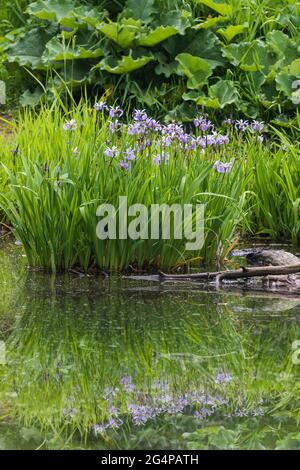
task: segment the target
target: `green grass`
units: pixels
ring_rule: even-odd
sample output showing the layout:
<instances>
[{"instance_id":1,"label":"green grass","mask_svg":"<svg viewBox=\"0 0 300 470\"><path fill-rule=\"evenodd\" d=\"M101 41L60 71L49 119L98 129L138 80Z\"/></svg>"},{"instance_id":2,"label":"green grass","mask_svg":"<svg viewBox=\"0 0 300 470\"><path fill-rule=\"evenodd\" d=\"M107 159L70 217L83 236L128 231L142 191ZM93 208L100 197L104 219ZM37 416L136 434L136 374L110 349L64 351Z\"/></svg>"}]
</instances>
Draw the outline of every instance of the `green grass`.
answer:
<instances>
[{"instance_id":1,"label":"green grass","mask_svg":"<svg viewBox=\"0 0 300 470\"><path fill-rule=\"evenodd\" d=\"M160 133L149 131L148 136L128 135L126 124L120 133L110 134L109 120L104 113L98 113L88 105L82 104L65 115L57 105L51 109L45 107L37 115L27 111L21 116L16 127L13 148L18 150L13 154L11 142L2 149L3 168L0 174L3 188L1 207L13 227L16 237L22 242L30 265L58 271L78 266L86 271L91 267L121 271L132 265L138 268L157 268L170 269L180 265L203 262L222 261L240 235L267 235L273 240L285 240L298 243L300 234L299 211L300 193L298 180L300 176L299 149L284 136L270 137L266 134L264 143L259 142L255 133L235 131L234 126L221 130L223 134L227 132L230 138L229 145L209 145L204 152L199 144L194 150L185 149L176 139L164 151L169 154L169 161L163 161L163 149ZM171 233L171 240L150 240L99 240L96 235L96 227L99 220L96 216L97 207L104 202L119 207L119 196L128 196L128 206L139 202L149 208L153 204L205 204L205 241L202 249L189 252L185 249L186 240L176 240ZM129 172L120 167L120 161L124 160L124 152L133 147L138 158L131 162ZM220 174L212 167L217 160L234 163L231 172ZM73 118L79 127L73 131L63 130L64 122ZM117 146L118 155L114 158L104 156L106 148ZM155 155L161 155L161 165L154 164Z\"/></svg>"},{"instance_id":2,"label":"green grass","mask_svg":"<svg viewBox=\"0 0 300 470\"><path fill-rule=\"evenodd\" d=\"M160 140L152 135L152 146L140 151L129 172L120 167L119 162L125 149L145 142L127 134L125 125L123 134L110 136L107 119L85 105L72 111L67 118L75 118L79 128L74 132L66 132L63 128L66 117L62 116L58 108L43 110L36 116L26 112L20 120L15 138L15 145L18 149L18 154L10 158L10 164L6 167L9 178L9 185L2 198L2 207L13 226L16 237L22 241L30 264L56 270L66 269L78 265L87 270L93 263L102 269L122 270L133 264L139 267L149 266L170 268L195 258L211 261L224 256L233 239L235 230L243 215L247 178L240 178L240 165L236 163L230 175L217 173L212 167L215 160L224 156L222 151L210 151L207 156L202 154L201 149L185 153L176 145L167 150L170 154L170 162L156 166L152 157L162 152ZM134 203L142 203L148 208L152 204L191 204L206 203L205 242L204 248L197 252L185 252L185 240L115 240L99 241L96 236L96 209L100 203L110 203L118 207L119 196L128 196L128 206ZM103 156L106 146L118 146L120 157L113 159ZM7 151L4 155L4 163L9 160ZM232 149L226 157L230 159L234 153ZM76 147L79 157L73 154ZM80 130L80 122L85 123Z\"/></svg>"}]
</instances>

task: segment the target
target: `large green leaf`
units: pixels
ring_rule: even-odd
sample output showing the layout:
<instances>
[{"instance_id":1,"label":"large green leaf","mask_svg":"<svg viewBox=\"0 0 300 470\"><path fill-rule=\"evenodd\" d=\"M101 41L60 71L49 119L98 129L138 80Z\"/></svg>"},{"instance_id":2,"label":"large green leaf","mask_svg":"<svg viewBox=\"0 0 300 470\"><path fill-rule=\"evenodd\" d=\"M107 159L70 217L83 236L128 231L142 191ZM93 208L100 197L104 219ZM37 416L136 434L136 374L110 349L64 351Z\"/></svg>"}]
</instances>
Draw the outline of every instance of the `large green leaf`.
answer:
<instances>
[{"instance_id":1,"label":"large green leaf","mask_svg":"<svg viewBox=\"0 0 300 470\"><path fill-rule=\"evenodd\" d=\"M228 80L219 80L217 83L209 88L209 96L207 96L202 92L191 91L183 95L183 99L187 101L195 101L199 105L214 109L223 109L227 105L239 102L239 95L235 87L233 82Z\"/></svg>"},{"instance_id":2,"label":"large green leaf","mask_svg":"<svg viewBox=\"0 0 300 470\"><path fill-rule=\"evenodd\" d=\"M72 0L40 0L29 5L28 12L38 18L59 23L62 25L71 29L75 29L81 26L87 26L89 25L95 27L101 20L104 16L105 13L101 7L96 8L91 8L90 5L84 5L76 6L76 3Z\"/></svg>"},{"instance_id":3,"label":"large green leaf","mask_svg":"<svg viewBox=\"0 0 300 470\"><path fill-rule=\"evenodd\" d=\"M295 79L294 76L291 75L284 71L281 72L276 75L276 87L278 91L282 91L287 97L291 98L292 92L294 91L292 87L292 85Z\"/></svg>"},{"instance_id":4,"label":"large green leaf","mask_svg":"<svg viewBox=\"0 0 300 470\"><path fill-rule=\"evenodd\" d=\"M155 0L127 0L126 5L127 8L131 15L135 18L140 20L145 23L149 23L151 20L156 10L154 6L155 2Z\"/></svg>"},{"instance_id":5,"label":"large green leaf","mask_svg":"<svg viewBox=\"0 0 300 470\"><path fill-rule=\"evenodd\" d=\"M233 82L229 80L219 80L217 83L209 88L209 94L211 98L215 98L219 101L219 106L222 110L226 105L234 103L238 101L239 97L238 93L235 87Z\"/></svg>"},{"instance_id":6,"label":"large green leaf","mask_svg":"<svg viewBox=\"0 0 300 470\"><path fill-rule=\"evenodd\" d=\"M299 57L298 48L296 41L291 40L288 36L281 31L276 30L271 32L267 35L267 42L275 53L281 58L280 62L280 66L283 67L290 64L294 60Z\"/></svg>"},{"instance_id":7,"label":"large green leaf","mask_svg":"<svg viewBox=\"0 0 300 470\"><path fill-rule=\"evenodd\" d=\"M223 48L223 55L228 58L233 65L238 66L243 70L252 72L256 71L263 70L267 73L271 65L275 64L277 60L276 56L269 50L268 45L264 42L260 40L255 40L251 42L246 41L236 44L237 43L231 44Z\"/></svg>"},{"instance_id":8,"label":"large green leaf","mask_svg":"<svg viewBox=\"0 0 300 470\"><path fill-rule=\"evenodd\" d=\"M16 62L23 66L29 66L33 68L33 69L44 68L42 60L42 56L45 49L46 45L50 38L50 36L44 31L38 28L35 28L30 31L16 43L8 47L6 50L8 57L9 62Z\"/></svg>"},{"instance_id":9,"label":"large green leaf","mask_svg":"<svg viewBox=\"0 0 300 470\"><path fill-rule=\"evenodd\" d=\"M35 108L40 102L40 100L43 94L43 92L41 88L37 88L32 92L27 89L21 96L19 101L20 101L21 106Z\"/></svg>"},{"instance_id":10,"label":"large green leaf","mask_svg":"<svg viewBox=\"0 0 300 470\"><path fill-rule=\"evenodd\" d=\"M232 6L224 2L220 2L217 0L194 0L196 4L197 3L200 3L205 5L212 9L221 15L224 16L232 14L233 10Z\"/></svg>"},{"instance_id":11,"label":"large green leaf","mask_svg":"<svg viewBox=\"0 0 300 470\"><path fill-rule=\"evenodd\" d=\"M193 26L193 29L209 29L213 28L216 24L226 22L224 21L228 21L229 18L224 16L219 16L215 17L211 17Z\"/></svg>"},{"instance_id":12,"label":"large green leaf","mask_svg":"<svg viewBox=\"0 0 300 470\"><path fill-rule=\"evenodd\" d=\"M72 16L72 12L75 7L75 2L72 0L39 0L33 3L28 6L28 10L29 14L33 15L41 19L51 21L59 21L63 18L70 16Z\"/></svg>"},{"instance_id":13,"label":"large green leaf","mask_svg":"<svg viewBox=\"0 0 300 470\"><path fill-rule=\"evenodd\" d=\"M138 44L142 46L151 47L152 47L167 39L172 36L173 36L178 33L178 29L176 27L172 26L159 26L159 27L153 30L146 34L141 35L139 39L138 40Z\"/></svg>"},{"instance_id":14,"label":"large green leaf","mask_svg":"<svg viewBox=\"0 0 300 470\"><path fill-rule=\"evenodd\" d=\"M205 84L212 73L212 68L210 64L205 60L199 57L186 53L182 53L176 56L176 61L178 61L180 66L179 68L186 77L187 75L188 79L187 86L191 89L199 89Z\"/></svg>"},{"instance_id":15,"label":"large green leaf","mask_svg":"<svg viewBox=\"0 0 300 470\"><path fill-rule=\"evenodd\" d=\"M82 85L86 80L90 72L90 66L88 62L84 60L78 60L74 62L67 62L62 69L60 73L63 80L70 86L74 87ZM61 89L65 89L64 84L63 84Z\"/></svg>"},{"instance_id":16,"label":"large green leaf","mask_svg":"<svg viewBox=\"0 0 300 470\"><path fill-rule=\"evenodd\" d=\"M155 73L158 75L165 75L168 79L171 75L175 74L180 75L179 70L179 65L177 61L168 62L162 58L163 54L156 54L155 58L159 60L158 64L155 68Z\"/></svg>"},{"instance_id":17,"label":"large green leaf","mask_svg":"<svg viewBox=\"0 0 300 470\"><path fill-rule=\"evenodd\" d=\"M154 59L153 56L143 56L136 59L130 56L123 56L121 60L117 60L112 58L107 59L95 67L99 67L103 70L105 70L113 74L119 74L128 73L143 67L147 64Z\"/></svg>"},{"instance_id":18,"label":"large green leaf","mask_svg":"<svg viewBox=\"0 0 300 470\"><path fill-rule=\"evenodd\" d=\"M192 17L190 12L186 10L183 9L179 10L175 10L164 12L162 14L159 19L162 26L175 26L180 34L184 34L187 28L191 26Z\"/></svg>"},{"instance_id":19,"label":"large green leaf","mask_svg":"<svg viewBox=\"0 0 300 470\"><path fill-rule=\"evenodd\" d=\"M98 48L87 48L80 45L76 45L72 46L67 44L60 40L56 36L47 43L45 52L44 53L42 59L44 63L67 60L82 59L96 58L100 56L104 55L102 49Z\"/></svg>"},{"instance_id":20,"label":"large green leaf","mask_svg":"<svg viewBox=\"0 0 300 470\"><path fill-rule=\"evenodd\" d=\"M198 111L195 103L191 103L183 102L183 103L177 106L168 113L165 118L166 122L170 122L176 120L182 122L189 122L193 121L194 118Z\"/></svg>"},{"instance_id":21,"label":"large green leaf","mask_svg":"<svg viewBox=\"0 0 300 470\"><path fill-rule=\"evenodd\" d=\"M246 27L245 25L231 25L224 29L219 29L217 32L221 34L225 38L227 42L231 42L234 37L243 32Z\"/></svg>"},{"instance_id":22,"label":"large green leaf","mask_svg":"<svg viewBox=\"0 0 300 470\"><path fill-rule=\"evenodd\" d=\"M208 97L204 95L199 95L199 96L196 101L198 105L213 109L219 109L219 102L217 98L214 98Z\"/></svg>"},{"instance_id":23,"label":"large green leaf","mask_svg":"<svg viewBox=\"0 0 300 470\"><path fill-rule=\"evenodd\" d=\"M86 28L87 26L91 26L95 29L99 23L106 17L106 12L101 9L101 7L96 8L92 8L88 5L81 5L75 8L72 12L68 13L68 16L61 18L59 22L61 25L71 29L76 29L81 27Z\"/></svg>"},{"instance_id":24,"label":"large green leaf","mask_svg":"<svg viewBox=\"0 0 300 470\"><path fill-rule=\"evenodd\" d=\"M121 23L116 23L111 21L108 23L102 23L98 25L97 29L102 32L105 36L109 38L123 48L127 48L131 47L137 35L141 30L141 23L132 17L127 19L122 19Z\"/></svg>"},{"instance_id":25,"label":"large green leaf","mask_svg":"<svg viewBox=\"0 0 300 470\"><path fill-rule=\"evenodd\" d=\"M213 32L205 30L200 30L196 31L190 28L185 35L184 40L178 35L174 36L163 43L162 46L173 59L180 53L188 53L194 56L197 56L207 60L213 68L224 65L225 61L221 52L221 43L217 36Z\"/></svg>"},{"instance_id":26,"label":"large green leaf","mask_svg":"<svg viewBox=\"0 0 300 470\"><path fill-rule=\"evenodd\" d=\"M294 75L295 77L300 76L300 58L298 58L293 61L290 66L290 74Z\"/></svg>"}]
</instances>

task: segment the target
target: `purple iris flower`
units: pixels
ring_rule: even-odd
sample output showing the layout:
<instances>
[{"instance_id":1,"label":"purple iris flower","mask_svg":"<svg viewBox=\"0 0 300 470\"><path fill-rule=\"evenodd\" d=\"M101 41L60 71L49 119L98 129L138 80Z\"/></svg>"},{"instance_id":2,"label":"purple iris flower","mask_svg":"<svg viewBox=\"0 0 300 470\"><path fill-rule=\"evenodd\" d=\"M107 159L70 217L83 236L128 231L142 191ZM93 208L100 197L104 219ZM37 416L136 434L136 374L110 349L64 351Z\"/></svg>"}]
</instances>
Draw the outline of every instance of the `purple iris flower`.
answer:
<instances>
[{"instance_id":1,"label":"purple iris flower","mask_svg":"<svg viewBox=\"0 0 300 470\"><path fill-rule=\"evenodd\" d=\"M206 132L207 131L214 126L213 125L209 119L208 121L205 117L201 116L198 118L194 119L194 124L196 128L200 128L202 132Z\"/></svg>"},{"instance_id":2,"label":"purple iris flower","mask_svg":"<svg viewBox=\"0 0 300 470\"><path fill-rule=\"evenodd\" d=\"M118 118L122 117L124 113L122 109L118 106L114 107L111 106L109 109L109 116L112 118Z\"/></svg>"},{"instance_id":3,"label":"purple iris flower","mask_svg":"<svg viewBox=\"0 0 300 470\"><path fill-rule=\"evenodd\" d=\"M242 120L236 120L235 123L235 129L238 131L245 132L249 127L249 122L246 120Z\"/></svg>"},{"instance_id":4,"label":"purple iris flower","mask_svg":"<svg viewBox=\"0 0 300 470\"><path fill-rule=\"evenodd\" d=\"M109 124L109 130L113 135L116 131L117 132L122 130L122 124L118 122L118 120L114 121L109 121L108 126Z\"/></svg>"},{"instance_id":5,"label":"purple iris flower","mask_svg":"<svg viewBox=\"0 0 300 470\"><path fill-rule=\"evenodd\" d=\"M158 132L162 130L162 127L160 123L154 119L148 117L145 123L147 128L155 132Z\"/></svg>"},{"instance_id":6,"label":"purple iris flower","mask_svg":"<svg viewBox=\"0 0 300 470\"><path fill-rule=\"evenodd\" d=\"M95 101L94 108L97 112L101 112L103 110L107 110L108 108L108 107L104 101L102 101L98 102L100 103L96 102Z\"/></svg>"},{"instance_id":7,"label":"purple iris flower","mask_svg":"<svg viewBox=\"0 0 300 470\"><path fill-rule=\"evenodd\" d=\"M216 161L213 167L219 173L229 173L231 172L233 163L231 162L226 162Z\"/></svg>"},{"instance_id":8,"label":"purple iris flower","mask_svg":"<svg viewBox=\"0 0 300 470\"><path fill-rule=\"evenodd\" d=\"M131 148L130 148L125 151L125 159L129 161L137 160L136 159L136 155L133 149Z\"/></svg>"},{"instance_id":9,"label":"purple iris flower","mask_svg":"<svg viewBox=\"0 0 300 470\"><path fill-rule=\"evenodd\" d=\"M111 148L109 147L108 146L104 152L104 156L110 157L113 158L117 156L118 155L118 151L116 146L112 146Z\"/></svg>"},{"instance_id":10,"label":"purple iris flower","mask_svg":"<svg viewBox=\"0 0 300 470\"><path fill-rule=\"evenodd\" d=\"M129 135L140 135L145 134L146 130L147 130L146 127L145 122L136 122L133 124L129 124L127 129Z\"/></svg>"},{"instance_id":11,"label":"purple iris flower","mask_svg":"<svg viewBox=\"0 0 300 470\"><path fill-rule=\"evenodd\" d=\"M119 164L121 168L127 171L129 171L130 167L130 164L126 162L123 159Z\"/></svg>"},{"instance_id":12,"label":"purple iris flower","mask_svg":"<svg viewBox=\"0 0 300 470\"><path fill-rule=\"evenodd\" d=\"M232 375L230 373L226 372L219 372L216 377L215 382L217 384L226 384L232 381Z\"/></svg>"},{"instance_id":13,"label":"purple iris flower","mask_svg":"<svg viewBox=\"0 0 300 470\"><path fill-rule=\"evenodd\" d=\"M135 390L135 386L132 381L132 377L130 376L125 376L121 378L120 382L122 386L124 391L129 393L134 391Z\"/></svg>"},{"instance_id":14,"label":"purple iris flower","mask_svg":"<svg viewBox=\"0 0 300 470\"><path fill-rule=\"evenodd\" d=\"M128 409L132 415L133 423L136 425L140 425L144 424L149 420L155 418L159 412L157 408L145 405L129 404Z\"/></svg>"},{"instance_id":15,"label":"purple iris flower","mask_svg":"<svg viewBox=\"0 0 300 470\"><path fill-rule=\"evenodd\" d=\"M153 161L155 165L159 165L161 163L161 159L160 155L156 155L153 160Z\"/></svg>"},{"instance_id":16,"label":"purple iris flower","mask_svg":"<svg viewBox=\"0 0 300 470\"><path fill-rule=\"evenodd\" d=\"M133 113L133 117L134 121L142 122L147 120L148 117L146 112L143 108L143 110L135 110Z\"/></svg>"},{"instance_id":17,"label":"purple iris flower","mask_svg":"<svg viewBox=\"0 0 300 470\"><path fill-rule=\"evenodd\" d=\"M263 132L264 128L264 122L260 122L255 120L253 120L250 128L252 132L257 132L261 134Z\"/></svg>"},{"instance_id":18,"label":"purple iris flower","mask_svg":"<svg viewBox=\"0 0 300 470\"><path fill-rule=\"evenodd\" d=\"M78 127L76 120L72 119L69 121L65 122L63 126L64 130L69 131L75 131Z\"/></svg>"}]
</instances>

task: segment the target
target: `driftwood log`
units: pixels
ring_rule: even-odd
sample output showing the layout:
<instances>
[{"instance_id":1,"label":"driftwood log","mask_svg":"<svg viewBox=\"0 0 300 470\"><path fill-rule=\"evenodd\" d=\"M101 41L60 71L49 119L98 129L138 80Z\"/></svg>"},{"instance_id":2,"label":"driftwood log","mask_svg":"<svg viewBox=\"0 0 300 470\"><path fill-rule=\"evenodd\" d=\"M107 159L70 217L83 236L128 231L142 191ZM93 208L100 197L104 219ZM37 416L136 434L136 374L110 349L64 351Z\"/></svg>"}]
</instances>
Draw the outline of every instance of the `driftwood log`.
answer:
<instances>
[{"instance_id":1,"label":"driftwood log","mask_svg":"<svg viewBox=\"0 0 300 470\"><path fill-rule=\"evenodd\" d=\"M280 266L247 267L235 270L231 270L199 273L181 274L167 274L161 271L160 270L158 275L141 276L134 275L126 276L126 279L164 281L206 281L213 281L220 282L225 279L234 279L256 277L277 276L300 273L300 263L296 265Z\"/></svg>"},{"instance_id":2,"label":"driftwood log","mask_svg":"<svg viewBox=\"0 0 300 470\"><path fill-rule=\"evenodd\" d=\"M300 263L296 265L280 266L268 266L248 268L243 268L235 270L220 271L214 272L201 273L187 274L177 274L179 275L166 274L162 272L159 273L159 277L163 280L209 280L214 280L217 284L221 283L223 279L235 279L256 277L277 276L285 276L291 274L295 274L300 273Z\"/></svg>"},{"instance_id":3,"label":"driftwood log","mask_svg":"<svg viewBox=\"0 0 300 470\"><path fill-rule=\"evenodd\" d=\"M290 253L280 250L245 250L246 260L251 252L254 259L267 266L243 267L239 269L209 272L181 274L167 274L161 271L156 275L140 276L136 275L126 276L126 279L163 282L170 281L195 281L199 283L207 283L211 282L218 286L225 280L234 280L252 278L261 278L268 283L289 287L293 289L300 289L300 259ZM287 262L290 264L283 264Z\"/></svg>"}]
</instances>

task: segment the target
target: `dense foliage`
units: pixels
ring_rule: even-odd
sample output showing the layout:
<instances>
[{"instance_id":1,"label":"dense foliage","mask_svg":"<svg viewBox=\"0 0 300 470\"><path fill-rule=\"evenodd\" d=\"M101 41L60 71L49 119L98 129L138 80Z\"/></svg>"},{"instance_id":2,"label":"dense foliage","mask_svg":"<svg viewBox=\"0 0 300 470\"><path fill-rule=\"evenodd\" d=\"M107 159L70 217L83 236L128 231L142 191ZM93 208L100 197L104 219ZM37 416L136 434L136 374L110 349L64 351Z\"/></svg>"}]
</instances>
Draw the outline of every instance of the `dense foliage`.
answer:
<instances>
[{"instance_id":1,"label":"dense foliage","mask_svg":"<svg viewBox=\"0 0 300 470\"><path fill-rule=\"evenodd\" d=\"M189 132L179 123L164 125L148 116L144 110L135 110L131 119L119 106L109 107L102 101L91 107L85 104L74 108L65 116L57 106L53 111L46 107L39 114L25 113L16 130L13 150L10 143L3 145L1 153L3 165L0 174L2 185L1 207L14 228L16 236L23 244L30 264L58 270L79 266L86 270L95 265L100 269L123 270L133 265L140 268L159 267L168 268L192 262L222 260L231 248L242 230L248 233L269 235L275 240L285 239L297 243L300 235L299 208L300 204L299 183L299 150L286 140L275 144L269 136L264 123L256 121L228 120L218 129L207 117L197 115ZM178 239L171 228L171 238L167 240L160 234L159 239L150 237L151 209L152 204L167 205L201 204L205 206L205 242L203 247L194 251L186 251L186 238ZM127 205L143 204L147 209L149 240L142 236L142 227L138 238L99 240L96 235L96 226L100 219L96 217L97 207L106 202L118 209L121 196L128 196Z\"/></svg>"},{"instance_id":2,"label":"dense foliage","mask_svg":"<svg viewBox=\"0 0 300 470\"><path fill-rule=\"evenodd\" d=\"M300 101L300 56L299 47L300 3L293 0L265 0L258 2L247 0L149 0L105 1L101 2L69 0L40 0L29 4L24 16L10 14L1 26L2 34L0 49L5 66L11 72L22 74L25 86L21 98L22 105L36 105L42 95L54 100L58 93L65 94L67 90L79 95L85 85L91 95L106 94L126 107L140 106L151 108L157 115L189 121L193 118L198 107L222 116L226 113L254 118L262 117L266 120L284 121L293 116Z\"/></svg>"}]
</instances>

